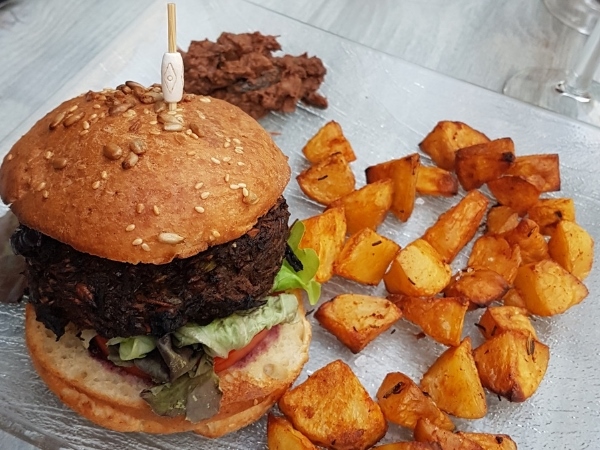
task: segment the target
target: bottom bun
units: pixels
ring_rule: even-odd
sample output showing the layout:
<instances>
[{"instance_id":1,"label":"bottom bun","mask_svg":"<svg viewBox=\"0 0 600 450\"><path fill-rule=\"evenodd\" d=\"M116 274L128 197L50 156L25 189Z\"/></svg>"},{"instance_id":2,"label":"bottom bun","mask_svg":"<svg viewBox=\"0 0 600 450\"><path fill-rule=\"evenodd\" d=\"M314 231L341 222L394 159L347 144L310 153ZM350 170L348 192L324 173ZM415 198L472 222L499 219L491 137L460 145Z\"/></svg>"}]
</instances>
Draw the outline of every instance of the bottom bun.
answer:
<instances>
[{"instance_id":1,"label":"bottom bun","mask_svg":"<svg viewBox=\"0 0 600 450\"><path fill-rule=\"evenodd\" d=\"M57 342L55 335L36 319L35 311L31 305L27 305L25 329L27 344L33 364L42 379L60 400L76 412L102 427L122 432L171 433L190 431L213 438L235 431L258 420L294 382L308 358L308 349L311 337L311 329L301 306L297 322L275 326L264 340L245 358L230 368L219 373L220 387L223 393L219 412L211 418L197 423L188 422L182 415L174 418L156 415L139 395L142 390L151 386L148 382L123 372L111 364L91 357L71 327Z\"/></svg>"}]
</instances>

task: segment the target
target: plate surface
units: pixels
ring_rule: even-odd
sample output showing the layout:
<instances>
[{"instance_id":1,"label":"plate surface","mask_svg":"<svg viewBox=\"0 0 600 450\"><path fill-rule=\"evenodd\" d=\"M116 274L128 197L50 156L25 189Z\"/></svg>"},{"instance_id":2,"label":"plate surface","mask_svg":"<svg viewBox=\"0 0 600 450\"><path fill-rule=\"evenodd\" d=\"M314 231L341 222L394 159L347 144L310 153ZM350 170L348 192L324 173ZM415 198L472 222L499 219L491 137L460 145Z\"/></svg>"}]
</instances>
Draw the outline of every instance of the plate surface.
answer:
<instances>
[{"instance_id":1,"label":"plate surface","mask_svg":"<svg viewBox=\"0 0 600 450\"><path fill-rule=\"evenodd\" d=\"M329 70L322 92L329 98L330 108L322 111L303 107L288 115L272 114L261 122L268 131L274 132L277 143L288 156L295 176L307 165L300 151L305 142L329 119L340 122L359 159L352 164L359 188L364 184L363 170L369 165L415 152L421 139L441 120L460 120L494 138L509 136L515 141L517 154L560 153L563 191L558 194L575 198L578 222L600 243L600 191L596 176L600 171L600 130L415 66L239 0L205 1L179 0L178 5L178 44L186 49L191 39L216 39L222 31L238 32L255 31L277 35L285 53L298 54L304 52L321 57ZM600 385L597 374L600 369L597 346L600 341L599 274L598 263L586 282L590 292L588 299L562 316L534 322L540 339L551 348L549 371L535 396L522 404L513 404L488 394L489 414L478 421L455 420L461 430L505 433L511 435L522 449L553 448L595 448L600 439ZM218 440L208 441L191 434L160 436L115 433L100 429L65 408L44 386L31 367L23 341L22 306L0 305L0 427L46 448L135 449L252 449L265 447L265 418L252 426ZM165 10L163 1L155 1L131 23L128 33L113 37L114 43L55 93L37 113L11 133L0 145L2 156L34 122L65 99L89 90L116 85L131 79L148 85L160 79L160 61L166 46ZM445 348L429 339L415 339L419 329L403 321L355 356L312 320L315 328L309 361L299 381L337 357L346 361L373 396L387 372L401 370L416 381ZM438 216L459 199L419 198L413 215L406 225L389 216L379 231L404 246L421 235ZM302 195L294 179L285 191L294 219L315 215L323 209ZM384 295L383 287L367 288L337 278L324 286L322 301L344 292L358 292ZM480 313L473 312L465 320L465 333L474 337L474 346L481 341L474 326ZM410 439L410 433L392 425L384 442ZM464 267L468 248L455 261L453 269Z\"/></svg>"}]
</instances>

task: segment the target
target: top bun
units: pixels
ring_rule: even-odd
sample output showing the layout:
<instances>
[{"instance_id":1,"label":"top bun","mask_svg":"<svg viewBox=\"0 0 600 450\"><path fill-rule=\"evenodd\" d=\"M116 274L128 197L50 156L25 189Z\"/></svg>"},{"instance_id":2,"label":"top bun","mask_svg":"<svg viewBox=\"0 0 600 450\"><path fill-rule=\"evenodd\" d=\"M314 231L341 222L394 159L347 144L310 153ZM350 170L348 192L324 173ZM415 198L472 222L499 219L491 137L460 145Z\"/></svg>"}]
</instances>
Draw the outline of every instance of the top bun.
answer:
<instances>
[{"instance_id":1,"label":"top bun","mask_svg":"<svg viewBox=\"0 0 600 450\"><path fill-rule=\"evenodd\" d=\"M214 245L230 241L246 233L274 204L281 195L290 177L290 169L284 156L268 134L256 121L236 107L218 99L187 94L172 112L163 101L160 86L145 88L137 83L128 82L118 88L88 93L67 101L48 114L17 142L6 156L0 169L0 196L22 223L83 252L120 262L164 264L174 259L192 256Z\"/></svg>"}]
</instances>

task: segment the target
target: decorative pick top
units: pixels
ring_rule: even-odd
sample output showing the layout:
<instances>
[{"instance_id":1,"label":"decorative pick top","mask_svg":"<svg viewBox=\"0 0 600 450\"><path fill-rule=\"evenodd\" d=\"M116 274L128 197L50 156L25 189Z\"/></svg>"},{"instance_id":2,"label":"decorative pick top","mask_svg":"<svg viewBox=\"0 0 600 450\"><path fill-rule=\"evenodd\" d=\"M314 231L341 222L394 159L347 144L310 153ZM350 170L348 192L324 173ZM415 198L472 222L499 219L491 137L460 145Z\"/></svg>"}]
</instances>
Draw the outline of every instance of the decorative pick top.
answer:
<instances>
[{"instance_id":1,"label":"decorative pick top","mask_svg":"<svg viewBox=\"0 0 600 450\"><path fill-rule=\"evenodd\" d=\"M167 4L168 16L168 52L163 55L161 69L161 83L164 100L169 106L169 110L175 110L177 106L177 102L181 101L183 94L183 88L184 84L183 77L184 70L182 56L177 50L176 43L176 7L174 3Z\"/></svg>"}]
</instances>

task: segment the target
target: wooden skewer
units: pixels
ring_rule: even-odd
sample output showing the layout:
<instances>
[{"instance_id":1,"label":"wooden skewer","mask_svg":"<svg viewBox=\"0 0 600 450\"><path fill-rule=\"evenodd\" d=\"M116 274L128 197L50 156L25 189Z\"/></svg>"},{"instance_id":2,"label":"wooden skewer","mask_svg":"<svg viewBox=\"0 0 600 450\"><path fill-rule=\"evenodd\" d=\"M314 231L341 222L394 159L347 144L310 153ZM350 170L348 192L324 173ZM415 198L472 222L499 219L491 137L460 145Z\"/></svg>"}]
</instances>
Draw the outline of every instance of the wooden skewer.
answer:
<instances>
[{"instance_id":1,"label":"wooden skewer","mask_svg":"<svg viewBox=\"0 0 600 450\"><path fill-rule=\"evenodd\" d=\"M168 53L174 53L177 51L176 44L176 6L174 3L170 3L167 5L168 13Z\"/></svg>"},{"instance_id":2,"label":"wooden skewer","mask_svg":"<svg viewBox=\"0 0 600 450\"><path fill-rule=\"evenodd\" d=\"M161 77L163 94L165 101L168 105L169 110L173 111L177 109L177 102L181 100L183 95L183 62L180 53L177 52L176 37L176 5L172 3L167 4L168 22L168 52L163 55L161 71Z\"/></svg>"}]
</instances>

